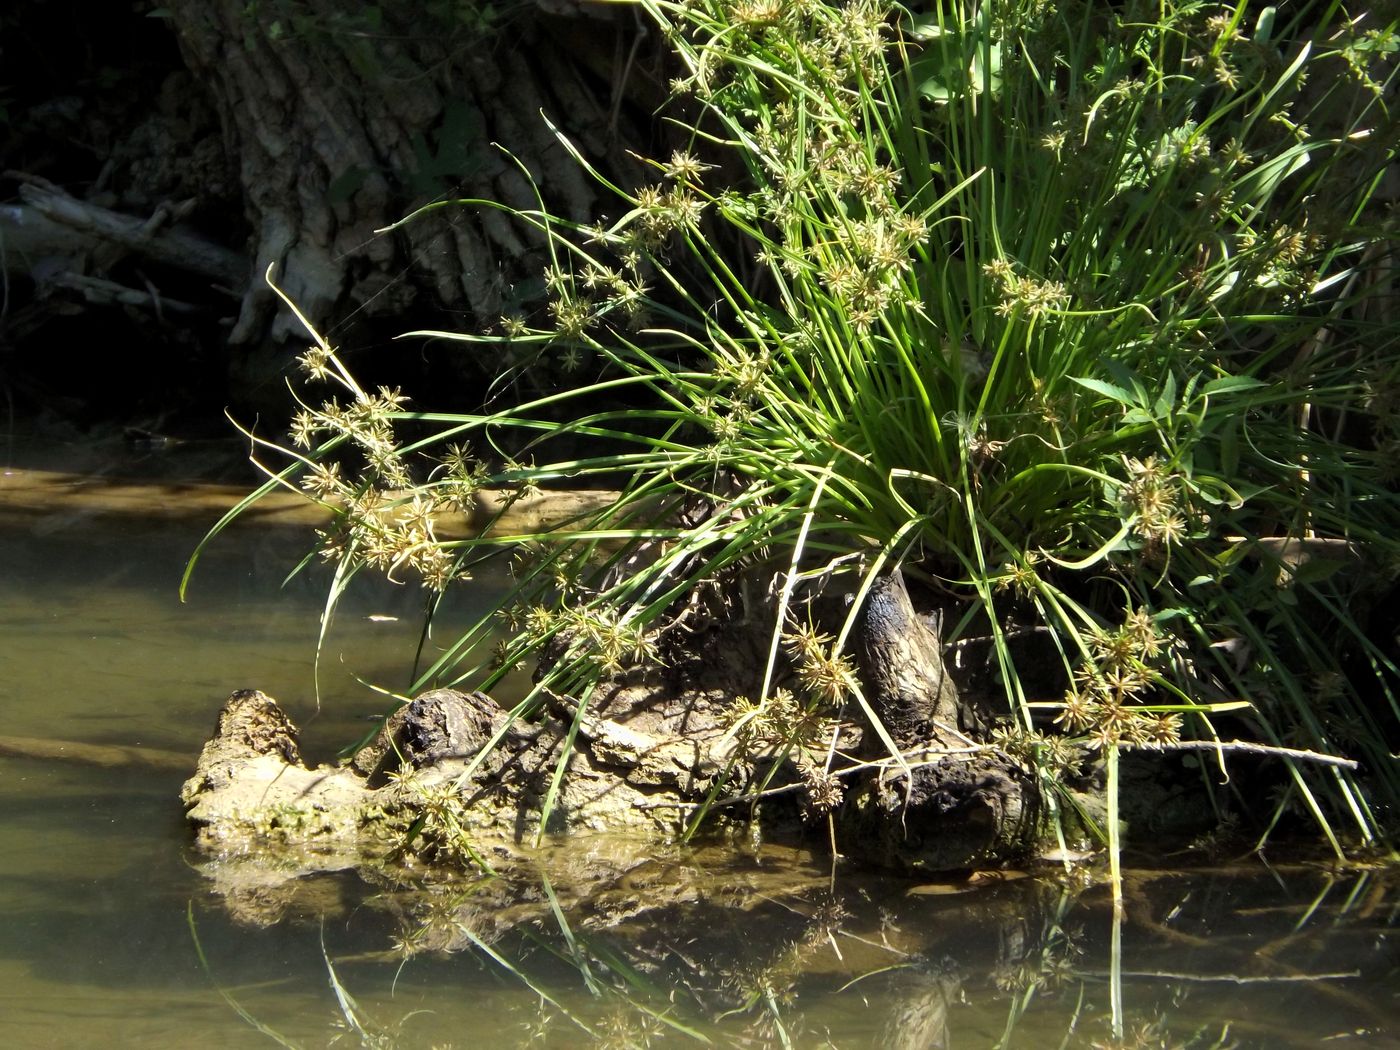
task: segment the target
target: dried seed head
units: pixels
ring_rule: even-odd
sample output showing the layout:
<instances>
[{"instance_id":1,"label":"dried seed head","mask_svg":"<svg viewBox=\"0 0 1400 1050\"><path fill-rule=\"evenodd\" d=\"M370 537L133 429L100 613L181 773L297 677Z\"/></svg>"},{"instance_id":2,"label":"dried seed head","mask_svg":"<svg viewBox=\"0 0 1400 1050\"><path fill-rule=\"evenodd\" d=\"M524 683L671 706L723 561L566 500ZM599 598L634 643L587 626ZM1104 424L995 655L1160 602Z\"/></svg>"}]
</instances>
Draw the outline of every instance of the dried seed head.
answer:
<instances>
[{"instance_id":1,"label":"dried seed head","mask_svg":"<svg viewBox=\"0 0 1400 1050\"><path fill-rule=\"evenodd\" d=\"M803 769L803 811L805 819L812 820L822 818L834 811L842 802L844 795L842 784L838 778L823 770L815 768Z\"/></svg>"}]
</instances>

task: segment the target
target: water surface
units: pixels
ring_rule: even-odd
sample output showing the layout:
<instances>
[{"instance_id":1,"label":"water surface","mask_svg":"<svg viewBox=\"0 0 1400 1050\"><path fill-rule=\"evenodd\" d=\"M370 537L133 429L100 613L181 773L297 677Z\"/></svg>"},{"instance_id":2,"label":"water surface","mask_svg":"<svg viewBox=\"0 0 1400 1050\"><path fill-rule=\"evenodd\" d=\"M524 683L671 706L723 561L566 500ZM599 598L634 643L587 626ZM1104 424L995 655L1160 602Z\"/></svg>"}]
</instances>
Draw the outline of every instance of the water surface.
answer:
<instances>
[{"instance_id":1,"label":"water surface","mask_svg":"<svg viewBox=\"0 0 1400 1050\"><path fill-rule=\"evenodd\" d=\"M1127 910L1117 926L1103 886L1064 873L921 886L837 867L817 851L755 844L685 848L575 840L541 850L537 878L365 881L349 872L312 876L232 914L180 818L181 770L0 757L0 1038L13 1047L355 1045L423 1047L661 1045L898 1047L1218 1046L1398 1046L1400 960L1394 927L1400 896L1394 871L1336 871L1275 856L1273 866L1190 853L1185 871L1130 867ZM325 577L285 578L309 537L267 528L232 530L208 554L184 606L176 595L181 571L206 522L6 514L0 488L0 687L4 735L141 746L194 757L229 691L252 686L277 697L306 728L306 751L322 759L363 730L386 701L363 683L405 687L422 597L412 587L367 586L350 594L322 654L320 712L311 673ZM486 577L447 614L441 630L464 621L499 583ZM1121 995L1121 1040L1112 1034L1113 997Z\"/></svg>"}]
</instances>

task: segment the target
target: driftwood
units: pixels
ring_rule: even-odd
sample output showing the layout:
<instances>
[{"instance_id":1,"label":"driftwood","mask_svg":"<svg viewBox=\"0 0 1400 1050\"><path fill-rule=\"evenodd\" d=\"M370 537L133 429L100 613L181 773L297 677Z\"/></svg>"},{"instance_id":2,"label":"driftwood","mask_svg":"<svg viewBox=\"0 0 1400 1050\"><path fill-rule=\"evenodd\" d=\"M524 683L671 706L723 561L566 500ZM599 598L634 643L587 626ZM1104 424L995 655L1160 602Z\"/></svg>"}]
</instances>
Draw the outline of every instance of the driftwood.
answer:
<instances>
[{"instance_id":1,"label":"driftwood","mask_svg":"<svg viewBox=\"0 0 1400 1050\"><path fill-rule=\"evenodd\" d=\"M24 231L20 241L22 256L62 256L116 249L122 254L133 254L179 271L203 277L237 294L248 279L248 262L241 255L195 234L168 225L181 216L179 206L162 207L146 219L130 216L77 199L47 181L24 173L6 172L7 176L21 180L20 197L30 210L9 207L0 216L7 239L14 232ZM35 223L35 216L47 221Z\"/></svg>"},{"instance_id":2,"label":"driftwood","mask_svg":"<svg viewBox=\"0 0 1400 1050\"><path fill-rule=\"evenodd\" d=\"M7 176L19 179L22 204L0 207L0 262L6 275L29 277L41 299L60 289L77 295L60 298L58 310L77 308L65 300L78 297L88 304L149 311L160 322L171 316L189 317L212 309L227 310L230 296L238 296L247 280L247 262L235 252L175 225L195 202L160 206L146 219L126 215L74 197L44 179L10 171ZM155 278L136 268L137 286L110 278L112 267L129 258L209 282L209 301L193 301L164 294Z\"/></svg>"},{"instance_id":3,"label":"driftwood","mask_svg":"<svg viewBox=\"0 0 1400 1050\"><path fill-rule=\"evenodd\" d=\"M54 277L51 282L54 287L77 291L86 302L95 305L114 305L151 309L159 319L166 314L187 315L199 312L206 307L162 295L152 283L141 289L134 289L109 280L75 273L63 273Z\"/></svg>"}]
</instances>

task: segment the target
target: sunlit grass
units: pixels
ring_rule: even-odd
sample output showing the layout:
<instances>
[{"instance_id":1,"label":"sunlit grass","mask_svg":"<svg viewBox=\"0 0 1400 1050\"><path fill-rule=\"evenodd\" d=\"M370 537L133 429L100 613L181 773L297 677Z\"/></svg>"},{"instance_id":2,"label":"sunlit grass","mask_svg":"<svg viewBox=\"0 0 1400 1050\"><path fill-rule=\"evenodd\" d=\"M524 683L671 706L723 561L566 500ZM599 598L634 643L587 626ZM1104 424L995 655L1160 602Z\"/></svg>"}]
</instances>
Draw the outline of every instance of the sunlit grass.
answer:
<instances>
[{"instance_id":1,"label":"sunlit grass","mask_svg":"<svg viewBox=\"0 0 1400 1050\"><path fill-rule=\"evenodd\" d=\"M1386 747L1397 723L1394 663L1353 611L1396 577L1400 531L1393 453L1399 446L1392 213L1376 195L1397 140L1386 98L1395 76L1395 24L1349 19L1339 5L1157 4L939 3L917 14L869 1L762 4L644 2L678 62L676 120L688 139L641 186L618 186L574 155L618 199L619 216L593 228L483 200L449 205L504 210L531 232L547 257L547 302L484 333L417 332L412 335L506 349L542 396L482 414L409 410L397 390L364 391L320 336L303 363L338 396L302 407L279 481L342 509L321 550L337 567L336 592L363 567L420 578L433 593L458 584L483 554L510 548L516 582L496 612L451 644L416 684L464 682L486 690L548 649L552 661L516 712L527 714L547 691L575 697L581 719L600 679L654 660L667 635L686 630L696 594L746 578L773 581L771 665L738 710L818 768L832 762L811 729L844 710L873 715L845 664L859 600L880 572L904 571L938 594L953 635L990 633L1005 719L1048 793L1084 752L1244 736L1273 747L1289 778L1275 799L1242 802L1267 827L1292 808L1307 811L1335 847L1384 835L1382 810L1400 801L1400 772ZM432 515L470 505L482 486L544 487L618 482L616 504L531 537L438 538ZM829 639L794 656L797 716L774 699L795 583L834 579L857 599ZM1007 626L1046 630L1063 664L1052 673L1023 665ZM1364 764L1312 763L1306 752L1354 757Z\"/></svg>"}]
</instances>

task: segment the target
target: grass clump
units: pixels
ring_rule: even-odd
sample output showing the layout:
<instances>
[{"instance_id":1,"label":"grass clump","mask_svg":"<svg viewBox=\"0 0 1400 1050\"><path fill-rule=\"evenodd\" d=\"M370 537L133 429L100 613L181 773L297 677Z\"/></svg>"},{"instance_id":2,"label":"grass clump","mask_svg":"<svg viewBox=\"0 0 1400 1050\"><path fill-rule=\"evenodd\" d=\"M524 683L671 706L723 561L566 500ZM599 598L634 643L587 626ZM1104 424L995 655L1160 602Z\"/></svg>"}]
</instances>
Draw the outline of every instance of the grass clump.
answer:
<instances>
[{"instance_id":1,"label":"grass clump","mask_svg":"<svg viewBox=\"0 0 1400 1050\"><path fill-rule=\"evenodd\" d=\"M576 698L581 718L600 678L655 659L661 639L692 624L719 581L746 576L769 588L773 659L735 724L805 726L865 703L848 658L854 614L830 638L803 637L791 624L797 587L833 579L859 600L880 573L901 570L941 596L949 639L989 634L1008 739L1054 783L1072 744L1106 751L1242 735L1278 751L1286 777L1261 820L1301 807L1335 845L1381 837L1399 796L1394 653L1369 631L1366 609L1400 569L1395 453L1400 436L1393 255L1395 212L1384 178L1395 152L1396 23L1324 2L1291 5L944 0L910 10L870 0L640 0L675 55L675 124L688 141L631 189L578 162L616 194L620 215L590 228L483 200L452 204L508 211L545 246L548 301L534 314L502 318L494 334L413 333L473 346L506 344L519 368L568 382L517 407L471 414L408 411L396 391L364 392L323 342L303 362L342 395L297 417L289 477L343 509L339 528L324 537L339 587L361 567L415 571L435 593L466 577L475 561L508 544L516 549L514 587L496 617L465 633L415 684L465 680L488 690L512 667L551 654L523 713L548 689ZM471 505L481 487L618 484L622 494L608 508L526 538L439 539L432 514ZM1013 635L1031 629L1052 639L1068 689L1045 695L1055 676L1024 665ZM785 635L801 672L787 695L773 673ZM832 753L801 732L812 768L829 768ZM1361 764L1307 762L1303 752L1344 753Z\"/></svg>"}]
</instances>

